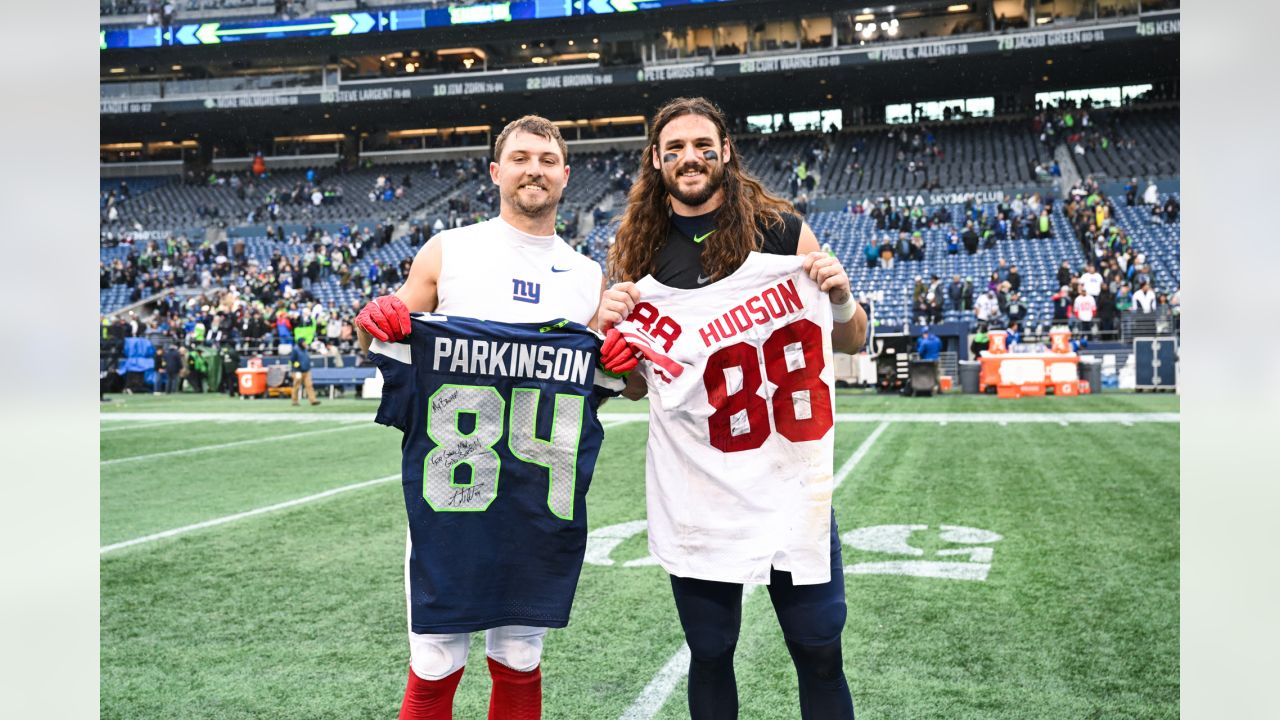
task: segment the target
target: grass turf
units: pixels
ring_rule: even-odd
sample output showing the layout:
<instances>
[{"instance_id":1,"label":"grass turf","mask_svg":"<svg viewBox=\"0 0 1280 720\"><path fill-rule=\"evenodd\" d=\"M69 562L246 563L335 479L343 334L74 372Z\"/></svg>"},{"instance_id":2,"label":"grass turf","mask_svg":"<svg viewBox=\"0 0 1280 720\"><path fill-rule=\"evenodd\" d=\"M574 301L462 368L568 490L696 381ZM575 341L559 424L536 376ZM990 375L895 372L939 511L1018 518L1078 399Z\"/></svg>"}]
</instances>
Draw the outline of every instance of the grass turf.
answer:
<instances>
[{"instance_id":1,"label":"grass turf","mask_svg":"<svg viewBox=\"0 0 1280 720\"><path fill-rule=\"evenodd\" d=\"M1178 692L1178 426L1174 424L959 424L891 424L835 495L841 531L881 524L928 524L911 538L927 555L950 545L935 535L939 524L972 526L1000 533L985 582L882 575L846 575L849 615L844 636L845 667L861 718L950 718L1177 717ZM101 717L336 718L395 716L407 668L402 587L403 509L398 483L388 482L299 507L106 554L102 557ZM390 428L356 428L260 444L103 466L102 538L108 543L393 473L398 469L398 436ZM659 568L621 566L646 554L642 535L613 550L614 567L585 566L569 628L550 633L545 649L545 718L618 718L682 642L665 573ZM765 591L747 600L737 664L743 718L797 718L794 675ZM1108 394L1085 398L1006 402L958 395L925 401L842 392L840 412L1069 412L1176 412L1177 396ZM589 498L592 529L643 518L644 423L609 428ZM198 439L183 425L104 432L103 459L337 427L333 424L201 424ZM271 403L200 397L136 397L105 411L280 412ZM489 685L478 634L455 707L457 718L485 718ZM876 427L875 423L838 424L835 463L840 465ZM656 717L686 718L681 682ZM845 565L895 558L843 546ZM371 413L372 402L328 402L319 409Z\"/></svg>"}]
</instances>

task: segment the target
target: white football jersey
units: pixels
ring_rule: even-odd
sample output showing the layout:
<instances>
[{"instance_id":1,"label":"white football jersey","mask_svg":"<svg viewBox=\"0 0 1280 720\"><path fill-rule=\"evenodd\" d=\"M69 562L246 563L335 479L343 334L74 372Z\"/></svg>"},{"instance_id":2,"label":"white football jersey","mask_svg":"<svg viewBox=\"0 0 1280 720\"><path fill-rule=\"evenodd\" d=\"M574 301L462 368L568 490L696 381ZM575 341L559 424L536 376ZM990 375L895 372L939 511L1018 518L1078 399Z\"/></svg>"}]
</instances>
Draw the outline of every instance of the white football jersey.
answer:
<instances>
[{"instance_id":1,"label":"white football jersey","mask_svg":"<svg viewBox=\"0 0 1280 720\"><path fill-rule=\"evenodd\" d=\"M602 270L597 262L576 252L557 235L537 236L525 234L499 217L484 222L439 233L442 251L442 266L437 288L438 302L434 312L510 323L539 322L563 318L585 325L593 320L600 301Z\"/></svg>"},{"instance_id":2,"label":"white football jersey","mask_svg":"<svg viewBox=\"0 0 1280 720\"><path fill-rule=\"evenodd\" d=\"M832 317L830 300L802 269L803 257L752 253L735 273L701 289L674 289L647 276L637 283L641 299L619 329L646 357L639 367L649 385L650 417L646 472L649 549L666 570L676 576L735 583L768 583L771 566L792 573L795 584L818 584L830 581L830 522L833 473L834 374L830 336Z\"/></svg>"}]
</instances>

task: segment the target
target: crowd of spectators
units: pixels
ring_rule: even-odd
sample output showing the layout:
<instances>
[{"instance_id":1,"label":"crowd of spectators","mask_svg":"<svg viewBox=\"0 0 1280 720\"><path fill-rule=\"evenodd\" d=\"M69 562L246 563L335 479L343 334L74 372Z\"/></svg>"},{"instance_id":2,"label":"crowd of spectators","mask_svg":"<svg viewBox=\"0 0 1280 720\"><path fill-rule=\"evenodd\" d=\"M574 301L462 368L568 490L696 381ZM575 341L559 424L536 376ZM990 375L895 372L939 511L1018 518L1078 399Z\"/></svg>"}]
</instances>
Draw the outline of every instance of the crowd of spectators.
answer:
<instances>
[{"instance_id":1,"label":"crowd of spectators","mask_svg":"<svg viewBox=\"0 0 1280 720\"><path fill-rule=\"evenodd\" d=\"M1145 316L1154 320L1156 329L1177 329L1180 312L1179 288L1158 288L1149 257L1136 249L1128 233L1117 222L1114 201L1100 190L1098 183L1090 176L1071 189L1063 209L1080 242L1086 261L1082 268L1074 269L1064 260L1057 273L1058 291L1053 295L1054 321L1067 324L1080 333L1087 335L1112 335L1120 329L1120 324L1126 316ZM1152 203L1153 210L1163 219L1166 214L1176 222L1177 202L1170 197L1166 204ZM1132 181L1126 189L1126 203L1132 207L1137 201L1136 182ZM1144 199L1158 200L1153 190L1142 195Z\"/></svg>"},{"instance_id":2,"label":"crowd of spectators","mask_svg":"<svg viewBox=\"0 0 1280 720\"><path fill-rule=\"evenodd\" d=\"M1135 138L1124 132L1119 115L1113 109L1096 107L1087 99L1080 103L1066 99L1056 106L1041 106L1032 119L1032 129L1048 152L1052 152L1059 142L1065 142L1075 155L1082 156L1096 152L1124 152L1133 150L1138 144Z\"/></svg>"},{"instance_id":3,"label":"crowd of spectators","mask_svg":"<svg viewBox=\"0 0 1280 720\"><path fill-rule=\"evenodd\" d=\"M892 200L880 200L866 205L850 201L846 207L847 211L856 214L868 213L875 223L876 230L885 232L879 239L871 238L863 248L865 262L868 268L893 269L895 262L924 262L926 243L922 231L926 229L944 229L946 233L946 253L954 256L962 251L971 256L996 248L997 241L1016 239L1049 238L1053 232L1051 220L1053 200L1042 200L1038 192L1024 198L1020 192L1011 200L998 203L994 214L986 212L983 206L969 199L965 202L959 218L954 218L946 205L930 209L919 206L896 208Z\"/></svg>"},{"instance_id":4,"label":"crowd of spectators","mask_svg":"<svg viewBox=\"0 0 1280 720\"><path fill-rule=\"evenodd\" d=\"M199 288L199 295L164 294L156 300L145 320L130 312L112 322L103 317L103 351L111 366L118 358L124 337L149 337L164 355L170 345L183 354L183 368L212 353L273 353L279 346L300 343L314 353L335 355L355 351L354 317L367 300L397 288L408 274L410 258L394 264L365 259L366 252L390 241L392 225L379 228L349 228L334 235L319 229L288 236L285 251L275 250L265 266L246 254L243 240L195 243L182 236L144 243L139 251L100 267L100 286L124 283L134 287L134 301L159 293L167 288ZM349 303L321 303L312 291L313 284L333 278L342 288L354 288L359 296ZM193 389L201 391L200 372L184 374Z\"/></svg>"}]
</instances>

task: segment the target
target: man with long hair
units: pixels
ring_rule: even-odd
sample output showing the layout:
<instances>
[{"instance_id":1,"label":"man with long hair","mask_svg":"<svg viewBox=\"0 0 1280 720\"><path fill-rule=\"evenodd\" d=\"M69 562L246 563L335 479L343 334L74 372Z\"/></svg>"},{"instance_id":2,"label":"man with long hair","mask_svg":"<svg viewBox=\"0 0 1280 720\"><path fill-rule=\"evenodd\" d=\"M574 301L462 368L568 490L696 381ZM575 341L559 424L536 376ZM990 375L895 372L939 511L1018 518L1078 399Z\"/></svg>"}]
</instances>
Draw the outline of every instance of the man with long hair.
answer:
<instances>
[{"instance_id":1,"label":"man with long hair","mask_svg":"<svg viewBox=\"0 0 1280 720\"><path fill-rule=\"evenodd\" d=\"M609 257L609 273L618 282L605 292L598 317L599 329L611 332L605 347L605 366L618 370L634 365L633 351L612 326L627 319L644 299L636 282L648 276L670 289L706 288L708 304L727 300L714 289L720 280L726 287L744 282L731 276L769 256L802 256L794 265L815 282L818 301L830 300L831 348L855 353L865 341L866 316L851 295L849 279L837 258L822 252L815 234L788 202L771 194L744 168L720 110L705 98L678 98L663 104L654 117L638 175ZM650 509L650 545L661 544L668 556L654 552L669 572L677 610L691 653L687 695L692 720L737 718L738 700L732 660L740 626L743 581L725 582L723 569L701 570L716 563L689 557L708 550L697 529L687 529L677 542L666 536L683 532L655 522L655 508L670 507L665 495L715 486L732 478L698 476L704 466L666 460L650 452L646 469ZM768 562L757 582L768 582L770 595L798 675L801 714L807 720L853 719L852 699L843 671L840 638L846 615L840 545L830 501L831 460L812 462L815 486L826 487L804 517L789 518L790 524L817 528L817 552ZM717 449L741 436L756 434L758 420L750 419L709 438ZM815 387L799 394L815 418L820 409L830 415L829 387ZM753 461L727 453L706 463L731 476ZM698 508L704 513L770 513L743 501ZM705 375L707 401L725 393L728 371ZM644 395L646 381L638 371L629 376L627 398ZM758 536L776 529L776 512L752 531ZM769 375L792 372L790 355L781 367L771 367ZM752 393L745 378L733 397ZM806 371L814 370L808 349L802 347ZM814 444L790 446L785 452L803 453ZM786 265L777 257L767 266ZM830 537L823 531L830 516Z\"/></svg>"},{"instance_id":2,"label":"man with long hair","mask_svg":"<svg viewBox=\"0 0 1280 720\"><path fill-rule=\"evenodd\" d=\"M478 224L444 231L431 238L414 257L406 282L392 295L377 298L360 312L356 324L362 353L368 352L373 336L384 343L401 341L411 333L410 312L434 312L509 323L541 322L559 318L593 325L603 285L600 265L573 250L555 232L556 209L569 177L566 145L557 127L539 116L526 116L509 123L496 140L490 174L501 195L499 217ZM414 546L411 534L406 554L406 591L410 606L410 672L400 714L402 720L451 720L454 695L464 669L472 631L485 630L488 665L493 682L489 718L504 720L536 720L541 717L541 650L547 626L562 627L568 619L537 616L524 607L511 607L508 616L461 619L453 617L468 600L450 589L415 579L433 564L450 562L449 548ZM522 550L554 554L556 547L522 548ZM476 566L473 573L493 572L492 568Z\"/></svg>"}]
</instances>

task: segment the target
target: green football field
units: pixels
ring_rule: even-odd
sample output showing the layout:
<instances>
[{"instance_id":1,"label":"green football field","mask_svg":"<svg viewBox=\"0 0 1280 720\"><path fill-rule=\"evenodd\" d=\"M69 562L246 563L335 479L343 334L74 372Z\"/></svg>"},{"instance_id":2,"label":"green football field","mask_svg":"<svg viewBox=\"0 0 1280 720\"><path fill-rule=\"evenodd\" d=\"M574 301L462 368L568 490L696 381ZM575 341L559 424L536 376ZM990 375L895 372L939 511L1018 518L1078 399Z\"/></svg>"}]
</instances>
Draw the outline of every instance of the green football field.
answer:
<instances>
[{"instance_id":1,"label":"green football field","mask_svg":"<svg viewBox=\"0 0 1280 720\"><path fill-rule=\"evenodd\" d=\"M842 537L849 616L844 635L844 663L859 718L1171 718L1179 716L1179 430L1177 396L1122 393L1010 401L971 396L908 399L841 390L837 404L835 508ZM404 510L398 481L399 432L372 423L373 401L341 400L295 409L286 402L185 395L180 397L116 396L101 414L101 715L107 718L395 718L408 669L403 580ZM638 720L686 718L683 642L665 573L647 560L644 520L645 404L617 400L602 408L606 437L588 498L591 540L569 627L549 633L544 654L544 718ZM766 592L747 593L736 663L742 718L798 719L795 676ZM475 635L454 716L466 720L486 718L489 683L481 634Z\"/></svg>"}]
</instances>

